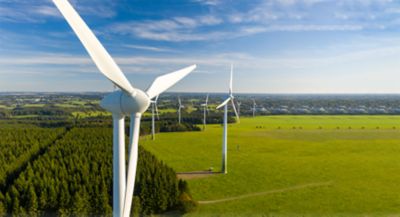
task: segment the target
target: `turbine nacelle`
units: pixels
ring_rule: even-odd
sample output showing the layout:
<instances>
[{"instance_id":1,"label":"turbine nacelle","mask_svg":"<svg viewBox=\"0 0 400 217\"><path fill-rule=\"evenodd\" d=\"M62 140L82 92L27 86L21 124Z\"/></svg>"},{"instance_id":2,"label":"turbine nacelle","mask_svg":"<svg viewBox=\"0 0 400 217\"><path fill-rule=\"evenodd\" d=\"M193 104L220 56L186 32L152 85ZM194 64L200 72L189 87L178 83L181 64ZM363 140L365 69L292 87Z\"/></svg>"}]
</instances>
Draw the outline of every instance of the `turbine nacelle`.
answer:
<instances>
[{"instance_id":1,"label":"turbine nacelle","mask_svg":"<svg viewBox=\"0 0 400 217\"><path fill-rule=\"evenodd\" d=\"M100 104L101 107L114 114L119 114L128 115L137 113L141 113L145 112L148 108L151 102L148 96L144 92L139 89L135 89L135 95L129 95L125 92L120 90L112 92L104 97Z\"/></svg>"}]
</instances>

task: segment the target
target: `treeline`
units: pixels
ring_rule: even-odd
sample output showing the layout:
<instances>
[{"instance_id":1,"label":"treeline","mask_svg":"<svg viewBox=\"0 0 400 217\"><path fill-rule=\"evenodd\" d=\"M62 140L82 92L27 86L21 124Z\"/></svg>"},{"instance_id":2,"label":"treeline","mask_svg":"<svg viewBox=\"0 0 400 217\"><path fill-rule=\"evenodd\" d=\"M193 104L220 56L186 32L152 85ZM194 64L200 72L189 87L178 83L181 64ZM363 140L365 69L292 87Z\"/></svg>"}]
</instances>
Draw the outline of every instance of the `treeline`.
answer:
<instances>
[{"instance_id":1,"label":"treeline","mask_svg":"<svg viewBox=\"0 0 400 217\"><path fill-rule=\"evenodd\" d=\"M25 115L37 115L56 116L66 116L70 115L70 113L67 108L60 108L52 106L46 106L42 107L17 107L11 110L11 114L12 116Z\"/></svg>"},{"instance_id":2,"label":"treeline","mask_svg":"<svg viewBox=\"0 0 400 217\"><path fill-rule=\"evenodd\" d=\"M162 119L155 122L156 132L171 132L194 131L200 131L201 129L195 124L188 122L183 122L179 124L176 119L162 117ZM84 128L101 127L105 127L109 128L112 127L112 116L100 116L96 117L89 117L80 119L76 119L69 124L75 127ZM147 117L144 117L141 122L140 133L142 135L147 135L151 133L151 118ZM127 127L126 131L129 135L129 130L128 128L130 119L126 117L126 122L125 124Z\"/></svg>"},{"instance_id":3,"label":"treeline","mask_svg":"<svg viewBox=\"0 0 400 217\"><path fill-rule=\"evenodd\" d=\"M183 122L179 124L179 123L174 120L174 121L163 120L161 121L156 121L155 124L155 129L156 133L163 132L173 132L194 131L200 131L201 129L196 125L189 123ZM151 121L143 121L141 125L141 132L140 130L141 135L147 135L151 133Z\"/></svg>"},{"instance_id":4,"label":"treeline","mask_svg":"<svg viewBox=\"0 0 400 217\"><path fill-rule=\"evenodd\" d=\"M26 168L15 181L4 191L0 193L0 216L10 213L15 216L112 216L112 130L105 128L74 128L67 133L63 139L57 141L55 145L51 146L48 151ZM163 163L159 161L150 153L139 147L139 158L132 213L136 216L153 214L178 209L182 211L188 211L196 205L192 200L186 183L177 179L174 171Z\"/></svg>"},{"instance_id":5,"label":"treeline","mask_svg":"<svg viewBox=\"0 0 400 217\"><path fill-rule=\"evenodd\" d=\"M45 147L55 140L64 130L60 128L50 129L31 128L25 129L21 129L15 128L9 129L5 128L0 130L0 189L6 185L6 178L14 175L13 173L17 172L23 163L27 162L33 155L38 153L40 149Z\"/></svg>"}]
</instances>

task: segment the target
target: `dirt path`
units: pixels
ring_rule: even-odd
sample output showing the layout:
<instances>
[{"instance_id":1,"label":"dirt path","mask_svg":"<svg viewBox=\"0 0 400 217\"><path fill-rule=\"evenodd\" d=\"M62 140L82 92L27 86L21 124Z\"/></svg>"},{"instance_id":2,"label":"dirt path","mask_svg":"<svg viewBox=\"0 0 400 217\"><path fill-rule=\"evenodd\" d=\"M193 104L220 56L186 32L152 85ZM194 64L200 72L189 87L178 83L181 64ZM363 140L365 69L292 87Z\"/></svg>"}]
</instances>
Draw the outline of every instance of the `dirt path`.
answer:
<instances>
[{"instance_id":1,"label":"dirt path","mask_svg":"<svg viewBox=\"0 0 400 217\"><path fill-rule=\"evenodd\" d=\"M221 174L220 172L202 171L194 171L190 172L179 172L177 173L177 177L180 179L188 180L193 179L204 178L209 176Z\"/></svg>"},{"instance_id":2,"label":"dirt path","mask_svg":"<svg viewBox=\"0 0 400 217\"><path fill-rule=\"evenodd\" d=\"M279 193L296 190L302 189L309 188L324 186L329 186L333 184L332 180L328 182L311 183L300 185L298 185L286 188L272 190L263 192L259 192L250 194L240 195L242 196L231 197L222 199L205 201L198 201L199 204L209 204L220 203L229 201L242 199L257 196L270 194Z\"/></svg>"}]
</instances>

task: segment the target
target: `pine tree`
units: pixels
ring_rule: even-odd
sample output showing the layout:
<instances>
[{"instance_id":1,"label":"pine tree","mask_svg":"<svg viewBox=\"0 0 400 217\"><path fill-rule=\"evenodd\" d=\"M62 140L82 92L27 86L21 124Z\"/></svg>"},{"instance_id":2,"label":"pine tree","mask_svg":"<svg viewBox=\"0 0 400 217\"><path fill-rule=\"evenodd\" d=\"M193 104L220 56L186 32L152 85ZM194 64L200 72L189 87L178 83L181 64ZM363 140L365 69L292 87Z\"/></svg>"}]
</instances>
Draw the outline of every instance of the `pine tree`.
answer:
<instances>
[{"instance_id":1,"label":"pine tree","mask_svg":"<svg viewBox=\"0 0 400 217\"><path fill-rule=\"evenodd\" d=\"M59 201L60 207L65 208L67 208L69 204L70 198L70 197L68 189L68 184L64 181L66 180L63 180L61 185L61 189L59 195L60 195L59 197Z\"/></svg>"},{"instance_id":2,"label":"pine tree","mask_svg":"<svg viewBox=\"0 0 400 217\"><path fill-rule=\"evenodd\" d=\"M0 200L0 217L4 217L6 215L6 211L5 206L2 200Z\"/></svg>"},{"instance_id":3,"label":"pine tree","mask_svg":"<svg viewBox=\"0 0 400 217\"><path fill-rule=\"evenodd\" d=\"M7 212L11 212L12 203L12 199L9 193L6 193L5 200L6 213Z\"/></svg>"},{"instance_id":4,"label":"pine tree","mask_svg":"<svg viewBox=\"0 0 400 217\"><path fill-rule=\"evenodd\" d=\"M47 192L46 188L44 189L40 192L39 201L39 206L38 206L40 210L42 210L46 209L47 203ZM43 187L43 184L42 185Z\"/></svg>"},{"instance_id":5,"label":"pine tree","mask_svg":"<svg viewBox=\"0 0 400 217\"><path fill-rule=\"evenodd\" d=\"M131 216L137 217L140 216L141 209L141 205L139 197L135 196L134 196L132 201L132 205Z\"/></svg>"},{"instance_id":6,"label":"pine tree","mask_svg":"<svg viewBox=\"0 0 400 217\"><path fill-rule=\"evenodd\" d=\"M99 210L102 214L106 214L107 215L112 213L112 208L109 203L109 196L107 186L105 184L104 180L102 180L101 188L100 203L100 210Z\"/></svg>"},{"instance_id":7,"label":"pine tree","mask_svg":"<svg viewBox=\"0 0 400 217\"><path fill-rule=\"evenodd\" d=\"M52 209L56 209L58 204L57 199L57 194L54 188L55 186L53 185L49 185L51 186L48 186L49 191L48 192L48 200L47 205L48 203L48 208Z\"/></svg>"},{"instance_id":8,"label":"pine tree","mask_svg":"<svg viewBox=\"0 0 400 217\"><path fill-rule=\"evenodd\" d=\"M12 213L16 215L18 215L20 212L20 208L19 201L18 197L13 197L12 200Z\"/></svg>"},{"instance_id":9,"label":"pine tree","mask_svg":"<svg viewBox=\"0 0 400 217\"><path fill-rule=\"evenodd\" d=\"M29 188L27 198L27 206L26 208L29 215L29 216L33 217L38 216L38 201L37 196L34 189L32 185Z\"/></svg>"},{"instance_id":10,"label":"pine tree","mask_svg":"<svg viewBox=\"0 0 400 217\"><path fill-rule=\"evenodd\" d=\"M11 193L11 197L12 205L11 203L12 208L11 210L13 214L17 214L17 216L20 212L20 209L19 194L16 188L14 187L16 186L12 186L10 191Z\"/></svg>"},{"instance_id":11,"label":"pine tree","mask_svg":"<svg viewBox=\"0 0 400 217\"><path fill-rule=\"evenodd\" d=\"M76 217L83 216L88 216L88 209L87 204L89 200L89 196L85 190L82 190L74 194L73 200L72 209L71 209L73 216L78 216Z\"/></svg>"}]
</instances>

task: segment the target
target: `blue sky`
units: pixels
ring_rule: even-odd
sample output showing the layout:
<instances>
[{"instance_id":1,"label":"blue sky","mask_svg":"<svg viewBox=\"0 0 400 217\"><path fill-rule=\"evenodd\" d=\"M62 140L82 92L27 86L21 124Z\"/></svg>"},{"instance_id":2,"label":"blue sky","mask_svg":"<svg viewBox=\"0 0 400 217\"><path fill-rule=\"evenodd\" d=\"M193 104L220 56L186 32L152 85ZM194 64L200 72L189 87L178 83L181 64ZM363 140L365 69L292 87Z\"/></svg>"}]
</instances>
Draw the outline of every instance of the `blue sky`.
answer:
<instances>
[{"instance_id":1,"label":"blue sky","mask_svg":"<svg viewBox=\"0 0 400 217\"><path fill-rule=\"evenodd\" d=\"M170 90L174 91L197 92L223 92L227 90L230 63L234 64L234 88L236 92L251 93L400 93L400 1L390 0L258 0L246 1L224 0L85 0L69 0L92 29L135 87L146 88L157 75L173 71L192 64L198 64L198 69ZM0 91L112 91L112 84L100 74L70 28L50 0L0 0Z\"/></svg>"}]
</instances>

